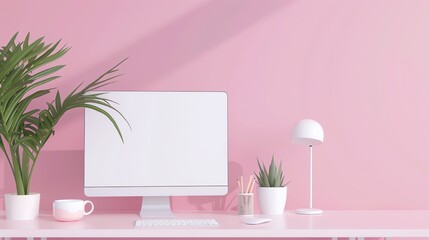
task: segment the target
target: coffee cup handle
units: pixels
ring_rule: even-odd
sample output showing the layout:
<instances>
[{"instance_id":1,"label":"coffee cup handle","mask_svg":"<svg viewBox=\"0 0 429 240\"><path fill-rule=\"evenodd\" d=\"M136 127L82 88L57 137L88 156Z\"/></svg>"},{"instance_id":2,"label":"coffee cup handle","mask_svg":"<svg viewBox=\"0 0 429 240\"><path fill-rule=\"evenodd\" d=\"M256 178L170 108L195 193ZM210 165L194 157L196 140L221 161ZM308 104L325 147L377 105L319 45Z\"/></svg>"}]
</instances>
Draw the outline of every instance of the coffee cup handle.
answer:
<instances>
[{"instance_id":1,"label":"coffee cup handle","mask_svg":"<svg viewBox=\"0 0 429 240\"><path fill-rule=\"evenodd\" d=\"M91 214L93 212L94 208L94 204L90 201L86 200L85 202L84 200L84 207L85 207L87 203L91 204L91 208L89 212L84 211L84 214L85 216Z\"/></svg>"}]
</instances>

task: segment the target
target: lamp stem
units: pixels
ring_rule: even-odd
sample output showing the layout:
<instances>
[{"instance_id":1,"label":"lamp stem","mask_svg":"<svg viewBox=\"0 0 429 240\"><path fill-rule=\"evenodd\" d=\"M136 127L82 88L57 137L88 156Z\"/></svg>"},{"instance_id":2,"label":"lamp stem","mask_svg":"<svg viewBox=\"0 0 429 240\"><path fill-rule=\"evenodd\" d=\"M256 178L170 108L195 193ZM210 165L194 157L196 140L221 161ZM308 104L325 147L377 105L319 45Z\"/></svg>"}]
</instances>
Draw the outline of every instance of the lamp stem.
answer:
<instances>
[{"instance_id":1,"label":"lamp stem","mask_svg":"<svg viewBox=\"0 0 429 240\"><path fill-rule=\"evenodd\" d=\"M312 145L309 145L310 149L310 162L309 167L310 165L310 195L309 193L310 199L310 209L312 209Z\"/></svg>"}]
</instances>

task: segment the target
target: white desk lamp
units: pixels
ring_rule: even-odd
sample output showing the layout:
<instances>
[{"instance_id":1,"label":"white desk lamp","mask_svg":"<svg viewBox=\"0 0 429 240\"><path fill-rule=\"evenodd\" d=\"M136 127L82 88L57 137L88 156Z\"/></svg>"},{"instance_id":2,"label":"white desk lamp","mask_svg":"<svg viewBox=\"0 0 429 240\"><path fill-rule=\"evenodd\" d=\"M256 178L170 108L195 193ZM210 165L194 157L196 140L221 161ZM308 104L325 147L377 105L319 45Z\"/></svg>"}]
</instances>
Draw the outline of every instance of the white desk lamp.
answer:
<instances>
[{"instance_id":1,"label":"white desk lamp","mask_svg":"<svg viewBox=\"0 0 429 240\"><path fill-rule=\"evenodd\" d=\"M296 143L309 145L310 151L310 208L301 209L297 209L296 212L297 214L312 215L322 214L324 212L320 209L312 208L312 146L323 143L324 136L324 132L322 126L317 122L313 120L309 119L303 119L296 124L293 128L291 138L292 142Z\"/></svg>"}]
</instances>

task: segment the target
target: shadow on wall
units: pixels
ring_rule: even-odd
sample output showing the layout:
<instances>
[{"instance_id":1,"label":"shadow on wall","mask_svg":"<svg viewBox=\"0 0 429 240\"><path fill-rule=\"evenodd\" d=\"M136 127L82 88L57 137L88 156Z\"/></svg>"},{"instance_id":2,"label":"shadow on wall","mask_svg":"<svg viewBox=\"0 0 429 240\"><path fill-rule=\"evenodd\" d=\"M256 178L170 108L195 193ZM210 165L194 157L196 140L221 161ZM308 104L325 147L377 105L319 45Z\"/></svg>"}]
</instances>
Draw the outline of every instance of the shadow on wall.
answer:
<instances>
[{"instance_id":1,"label":"shadow on wall","mask_svg":"<svg viewBox=\"0 0 429 240\"><path fill-rule=\"evenodd\" d=\"M138 41L124 52L131 54L131 58L128 64L133 69L142 69L140 78L146 81L155 81L172 72L203 55L212 49L220 45L259 21L279 10L285 5L291 3L291 1L278 0L266 1L250 0L222 1L210 1L169 24ZM141 87L140 82L135 82L135 87Z\"/></svg>"},{"instance_id":2,"label":"shadow on wall","mask_svg":"<svg viewBox=\"0 0 429 240\"><path fill-rule=\"evenodd\" d=\"M189 204L195 206L195 209L202 210L236 210L237 206L235 198L236 198L237 184L236 179L242 175L243 169L239 163L235 162L229 162L228 167L228 191L227 195L223 196L215 196L193 197L187 197Z\"/></svg>"},{"instance_id":3,"label":"shadow on wall","mask_svg":"<svg viewBox=\"0 0 429 240\"><path fill-rule=\"evenodd\" d=\"M106 59L87 70L70 77L74 79L91 79L91 76L98 76L103 70L112 66L126 56L130 57L120 68L125 75L118 83L108 87L123 90L144 90L151 83L159 80L166 75L171 74L185 65L232 38L236 35L287 5L293 3L293 1L276 0L268 1L251 0L217 1L208 2L168 24L167 24L138 40L132 45L111 54L111 58ZM172 85L173 90L193 90L188 88L176 87L180 85ZM66 121L72 121L82 114L75 114Z\"/></svg>"}]
</instances>

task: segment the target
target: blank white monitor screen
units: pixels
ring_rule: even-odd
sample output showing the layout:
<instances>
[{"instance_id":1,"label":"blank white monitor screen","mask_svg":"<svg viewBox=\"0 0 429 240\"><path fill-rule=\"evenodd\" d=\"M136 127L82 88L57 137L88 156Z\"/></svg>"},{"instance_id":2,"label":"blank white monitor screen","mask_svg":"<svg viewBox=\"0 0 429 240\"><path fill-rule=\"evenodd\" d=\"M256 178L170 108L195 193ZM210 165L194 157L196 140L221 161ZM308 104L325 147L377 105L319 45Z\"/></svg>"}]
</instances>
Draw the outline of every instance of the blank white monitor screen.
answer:
<instances>
[{"instance_id":1,"label":"blank white monitor screen","mask_svg":"<svg viewBox=\"0 0 429 240\"><path fill-rule=\"evenodd\" d=\"M228 190L227 116L227 95L223 92L146 92L108 91L103 96L119 104L113 104L126 118L132 128L114 111L109 111L117 121L123 134L124 142L122 142L112 123L103 115L90 109L85 109L85 194L89 196L163 196L198 195L225 195Z\"/></svg>"}]
</instances>

